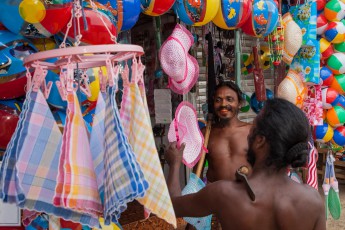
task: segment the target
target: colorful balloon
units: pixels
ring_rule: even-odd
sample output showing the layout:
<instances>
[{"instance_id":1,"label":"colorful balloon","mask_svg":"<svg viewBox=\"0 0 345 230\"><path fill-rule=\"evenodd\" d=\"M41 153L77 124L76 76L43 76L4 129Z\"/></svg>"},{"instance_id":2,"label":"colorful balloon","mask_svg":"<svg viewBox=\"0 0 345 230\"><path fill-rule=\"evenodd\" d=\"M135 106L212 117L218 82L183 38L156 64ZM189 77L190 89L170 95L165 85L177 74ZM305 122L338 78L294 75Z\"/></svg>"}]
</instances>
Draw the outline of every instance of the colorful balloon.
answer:
<instances>
[{"instance_id":1,"label":"colorful balloon","mask_svg":"<svg viewBox=\"0 0 345 230\"><path fill-rule=\"evenodd\" d=\"M324 15L325 14L320 13L317 17L317 33L318 35L322 35L325 31L328 25L328 21Z\"/></svg>"},{"instance_id":2,"label":"colorful balloon","mask_svg":"<svg viewBox=\"0 0 345 230\"><path fill-rule=\"evenodd\" d=\"M335 75L333 80L330 86L330 87L334 89L340 94L344 94L345 92L345 75L343 74L338 74L340 75Z\"/></svg>"},{"instance_id":3,"label":"colorful balloon","mask_svg":"<svg viewBox=\"0 0 345 230\"><path fill-rule=\"evenodd\" d=\"M29 0L21 1L23 0L12 0L8 1L0 1L0 6L1 12L0 17L0 21L7 29L16 34L19 34L26 37L50 37L56 34L61 31L64 26L68 23L71 17L72 13L72 4L73 0L57 0L51 1ZM35 18L37 15L37 11L42 10L41 4L43 4L45 11L45 17L41 20L42 15L36 19ZM28 9L28 3L35 3L32 5ZM31 20L32 22L28 22L23 19L23 17L27 20ZM42 21L33 22L36 20L40 20ZM20 4L22 9L20 11Z\"/></svg>"},{"instance_id":4,"label":"colorful balloon","mask_svg":"<svg viewBox=\"0 0 345 230\"><path fill-rule=\"evenodd\" d=\"M200 26L204 25L210 22L216 15L220 6L220 0L177 0L174 5L173 8L178 18L187 25Z\"/></svg>"},{"instance_id":5,"label":"colorful balloon","mask_svg":"<svg viewBox=\"0 0 345 230\"><path fill-rule=\"evenodd\" d=\"M329 124L334 127L337 127L345 123L345 110L343 107L339 106L335 106L333 107L327 111L326 118Z\"/></svg>"},{"instance_id":6,"label":"colorful balloon","mask_svg":"<svg viewBox=\"0 0 345 230\"><path fill-rule=\"evenodd\" d=\"M251 1L244 0L234 1L224 0L220 0L220 6L215 17L212 20L214 24L223 29L231 30L232 29L240 28L249 17L251 13L252 4Z\"/></svg>"},{"instance_id":7,"label":"colorful balloon","mask_svg":"<svg viewBox=\"0 0 345 230\"><path fill-rule=\"evenodd\" d=\"M338 21L342 20L345 16L345 5L342 1L338 0L332 0L328 2L327 2L326 6L325 4L324 13L326 18L330 21Z\"/></svg>"},{"instance_id":8,"label":"colorful balloon","mask_svg":"<svg viewBox=\"0 0 345 230\"><path fill-rule=\"evenodd\" d=\"M318 142L325 143L329 141L333 138L333 129L330 125L325 122L324 123L323 125L314 126L313 129L313 136L314 140Z\"/></svg>"},{"instance_id":9,"label":"colorful balloon","mask_svg":"<svg viewBox=\"0 0 345 230\"><path fill-rule=\"evenodd\" d=\"M174 5L175 1L176 0L140 0L141 4L141 11L145 14L151 16L157 16L162 15L170 10L170 8Z\"/></svg>"},{"instance_id":10,"label":"colorful balloon","mask_svg":"<svg viewBox=\"0 0 345 230\"><path fill-rule=\"evenodd\" d=\"M272 0L254 0L251 14L248 20L244 23L242 27L242 31L248 35L256 37L265 37L269 34L275 29L278 22L278 9L276 3Z\"/></svg>"},{"instance_id":11,"label":"colorful balloon","mask_svg":"<svg viewBox=\"0 0 345 230\"><path fill-rule=\"evenodd\" d=\"M330 57L334 52L332 44L324 38L321 38L319 42L320 44L320 49L321 57L322 59L326 59Z\"/></svg>"},{"instance_id":12,"label":"colorful balloon","mask_svg":"<svg viewBox=\"0 0 345 230\"><path fill-rule=\"evenodd\" d=\"M99 0L97 1L107 7L110 12L112 12L117 22L117 27L118 31L125 31L131 29L136 23L138 21L141 10L140 4L140 0L111 0L113 1L105 0Z\"/></svg>"},{"instance_id":13,"label":"colorful balloon","mask_svg":"<svg viewBox=\"0 0 345 230\"><path fill-rule=\"evenodd\" d=\"M343 53L334 53L328 58L327 62L327 66L331 69L334 74L341 74L345 73L345 54Z\"/></svg>"},{"instance_id":14,"label":"colorful balloon","mask_svg":"<svg viewBox=\"0 0 345 230\"><path fill-rule=\"evenodd\" d=\"M324 33L324 37L330 42L335 44L343 42L345 39L345 21L343 20L339 22L338 21L334 21L329 23Z\"/></svg>"},{"instance_id":15,"label":"colorful balloon","mask_svg":"<svg viewBox=\"0 0 345 230\"><path fill-rule=\"evenodd\" d=\"M330 88L326 88L322 89L322 105L323 109L328 109L332 108L332 105L335 104L339 96L338 92L334 89Z\"/></svg>"},{"instance_id":16,"label":"colorful balloon","mask_svg":"<svg viewBox=\"0 0 345 230\"><path fill-rule=\"evenodd\" d=\"M345 128L344 126L340 126L335 129L334 128L334 133L332 141L339 146L344 146L345 144Z\"/></svg>"},{"instance_id":17,"label":"colorful balloon","mask_svg":"<svg viewBox=\"0 0 345 230\"><path fill-rule=\"evenodd\" d=\"M258 101L256 97L256 95L257 94L253 93L250 99L250 106L253 111L257 114L259 113L264 106L265 105L265 101ZM268 99L272 99L274 96L273 92L271 90L267 89L266 90L266 98Z\"/></svg>"},{"instance_id":18,"label":"colorful balloon","mask_svg":"<svg viewBox=\"0 0 345 230\"><path fill-rule=\"evenodd\" d=\"M19 8L19 13L20 15L26 22L31 23L37 23L41 22L44 18L46 14L46 10L44 4L39 0L24 0L20 3Z\"/></svg>"},{"instance_id":19,"label":"colorful balloon","mask_svg":"<svg viewBox=\"0 0 345 230\"><path fill-rule=\"evenodd\" d=\"M19 97L25 94L24 88L26 84L26 69L23 65L23 59L27 56L33 53L37 52L37 50L30 42L30 41L19 35L14 34L6 30L1 30L0 33L0 99L11 99Z\"/></svg>"},{"instance_id":20,"label":"colorful balloon","mask_svg":"<svg viewBox=\"0 0 345 230\"><path fill-rule=\"evenodd\" d=\"M320 69L320 77L322 80L322 85L325 86L330 86L334 78L334 76L331 70L326 66L322 66Z\"/></svg>"}]
</instances>

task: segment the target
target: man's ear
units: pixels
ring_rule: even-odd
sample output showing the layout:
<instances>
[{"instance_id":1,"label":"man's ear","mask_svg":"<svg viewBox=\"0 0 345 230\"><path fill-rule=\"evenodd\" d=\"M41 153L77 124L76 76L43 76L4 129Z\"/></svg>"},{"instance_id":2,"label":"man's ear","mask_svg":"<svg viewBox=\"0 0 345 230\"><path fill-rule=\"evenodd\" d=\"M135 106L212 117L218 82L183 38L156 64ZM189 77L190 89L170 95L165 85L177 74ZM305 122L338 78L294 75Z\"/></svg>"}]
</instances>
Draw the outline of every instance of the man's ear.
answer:
<instances>
[{"instance_id":1,"label":"man's ear","mask_svg":"<svg viewBox=\"0 0 345 230\"><path fill-rule=\"evenodd\" d=\"M266 142L266 137L261 135L256 135L255 139L255 143L257 148L263 148L265 146Z\"/></svg>"}]
</instances>

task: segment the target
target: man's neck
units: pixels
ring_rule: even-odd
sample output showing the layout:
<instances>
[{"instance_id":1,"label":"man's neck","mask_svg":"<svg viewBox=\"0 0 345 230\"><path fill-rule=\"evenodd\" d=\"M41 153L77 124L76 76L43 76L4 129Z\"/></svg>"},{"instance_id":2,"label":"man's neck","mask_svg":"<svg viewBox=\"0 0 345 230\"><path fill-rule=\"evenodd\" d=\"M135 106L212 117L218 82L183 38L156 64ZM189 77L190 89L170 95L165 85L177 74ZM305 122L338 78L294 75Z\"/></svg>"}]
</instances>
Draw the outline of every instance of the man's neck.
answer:
<instances>
[{"instance_id":1,"label":"man's neck","mask_svg":"<svg viewBox=\"0 0 345 230\"><path fill-rule=\"evenodd\" d=\"M236 117L234 117L230 119L227 123L223 122L215 121L216 127L221 128L227 128L236 127L240 122L240 120Z\"/></svg>"}]
</instances>

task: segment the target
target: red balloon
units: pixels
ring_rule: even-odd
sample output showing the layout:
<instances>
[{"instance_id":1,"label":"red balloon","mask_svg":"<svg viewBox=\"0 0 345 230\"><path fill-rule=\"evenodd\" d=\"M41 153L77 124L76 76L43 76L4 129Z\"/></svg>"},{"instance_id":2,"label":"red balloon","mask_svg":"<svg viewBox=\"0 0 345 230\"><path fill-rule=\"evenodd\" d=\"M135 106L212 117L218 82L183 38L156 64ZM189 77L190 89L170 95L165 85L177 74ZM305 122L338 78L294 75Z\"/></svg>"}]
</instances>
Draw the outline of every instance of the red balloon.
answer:
<instances>
[{"instance_id":1,"label":"red balloon","mask_svg":"<svg viewBox=\"0 0 345 230\"><path fill-rule=\"evenodd\" d=\"M6 149L7 146L10 141L13 134L16 128L18 120L19 120L19 115L16 110L8 106L0 104L0 149Z\"/></svg>"}]
</instances>

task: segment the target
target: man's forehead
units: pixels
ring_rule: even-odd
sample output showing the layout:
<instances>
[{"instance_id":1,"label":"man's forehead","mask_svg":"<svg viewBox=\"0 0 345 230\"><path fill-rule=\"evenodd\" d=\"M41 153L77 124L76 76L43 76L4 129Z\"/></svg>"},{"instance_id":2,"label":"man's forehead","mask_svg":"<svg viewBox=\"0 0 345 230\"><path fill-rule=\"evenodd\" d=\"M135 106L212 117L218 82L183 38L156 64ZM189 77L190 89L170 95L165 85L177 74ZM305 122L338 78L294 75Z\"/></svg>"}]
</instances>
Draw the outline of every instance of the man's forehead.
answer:
<instances>
[{"instance_id":1,"label":"man's forehead","mask_svg":"<svg viewBox=\"0 0 345 230\"><path fill-rule=\"evenodd\" d=\"M225 87L222 87L216 90L218 91L215 92L215 96L226 95L234 96L235 95L237 96L236 92L234 92L236 91L228 87L224 86Z\"/></svg>"}]
</instances>

